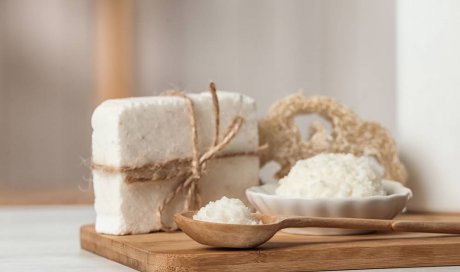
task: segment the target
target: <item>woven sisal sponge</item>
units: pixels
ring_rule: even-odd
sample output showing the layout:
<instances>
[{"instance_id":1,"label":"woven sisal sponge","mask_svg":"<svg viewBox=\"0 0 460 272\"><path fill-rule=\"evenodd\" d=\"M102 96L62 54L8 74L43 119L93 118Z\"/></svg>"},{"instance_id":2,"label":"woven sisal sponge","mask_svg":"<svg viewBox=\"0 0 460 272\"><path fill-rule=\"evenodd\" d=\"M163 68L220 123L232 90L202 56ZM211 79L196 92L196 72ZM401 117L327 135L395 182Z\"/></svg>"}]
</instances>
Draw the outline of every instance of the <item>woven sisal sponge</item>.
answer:
<instances>
[{"instance_id":1,"label":"woven sisal sponge","mask_svg":"<svg viewBox=\"0 0 460 272\"><path fill-rule=\"evenodd\" d=\"M268 148L260 157L262 166L271 161L277 162L281 168L276 174L277 179L285 176L298 160L305 159L324 152L335 153L351 153L358 156L366 155L375 157L385 169L385 178L398 181L404 183L407 179L407 173L397 154L396 144L387 130L377 123L363 121L358 116L345 106L328 97L315 96L307 97L299 93L287 97L275 103L265 118L259 122L259 136L261 145L268 144ZM310 114L318 114L331 124L332 130L330 134L319 122L312 123L308 139L303 139L299 129L294 123L294 116Z\"/></svg>"}]
</instances>

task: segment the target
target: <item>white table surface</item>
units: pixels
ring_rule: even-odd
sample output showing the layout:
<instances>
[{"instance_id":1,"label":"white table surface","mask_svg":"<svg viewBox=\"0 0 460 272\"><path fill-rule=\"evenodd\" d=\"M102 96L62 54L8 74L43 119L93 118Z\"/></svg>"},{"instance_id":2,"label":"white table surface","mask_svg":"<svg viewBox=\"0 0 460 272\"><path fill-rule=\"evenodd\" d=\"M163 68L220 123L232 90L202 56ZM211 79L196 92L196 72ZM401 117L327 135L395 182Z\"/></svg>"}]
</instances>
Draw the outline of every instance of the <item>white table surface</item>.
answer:
<instances>
[{"instance_id":1,"label":"white table surface","mask_svg":"<svg viewBox=\"0 0 460 272\"><path fill-rule=\"evenodd\" d=\"M80 249L79 242L79 228L82 224L93 223L95 215L91 206L42 206L40 207L0 207L0 271L73 271L77 272L82 271L134 271L132 269ZM367 271L460 271L460 267L443 267L400 269L376 269Z\"/></svg>"}]
</instances>

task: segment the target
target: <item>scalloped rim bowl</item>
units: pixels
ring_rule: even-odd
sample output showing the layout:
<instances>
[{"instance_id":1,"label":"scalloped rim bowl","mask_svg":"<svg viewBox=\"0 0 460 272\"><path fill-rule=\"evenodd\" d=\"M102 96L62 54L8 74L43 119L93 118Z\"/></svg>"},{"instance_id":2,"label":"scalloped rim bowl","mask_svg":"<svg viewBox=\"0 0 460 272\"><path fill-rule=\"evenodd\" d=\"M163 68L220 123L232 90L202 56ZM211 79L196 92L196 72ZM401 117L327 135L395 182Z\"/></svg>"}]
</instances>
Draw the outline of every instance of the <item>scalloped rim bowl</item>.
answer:
<instances>
[{"instance_id":1,"label":"scalloped rim bowl","mask_svg":"<svg viewBox=\"0 0 460 272\"><path fill-rule=\"evenodd\" d=\"M344 198L318 198L314 199L302 198L291 198L275 195L275 190L278 185L277 183L251 187L246 190L246 195L250 203L261 213L271 215L283 215L321 217L343 217L358 218L381 219L392 219L405 209L407 202L412 196L411 190L398 182L389 180L382 180L384 188L388 194L383 196L356 197ZM284 229L283 231L291 233L309 235L343 235L365 233L370 231L342 229L300 228Z\"/></svg>"}]
</instances>

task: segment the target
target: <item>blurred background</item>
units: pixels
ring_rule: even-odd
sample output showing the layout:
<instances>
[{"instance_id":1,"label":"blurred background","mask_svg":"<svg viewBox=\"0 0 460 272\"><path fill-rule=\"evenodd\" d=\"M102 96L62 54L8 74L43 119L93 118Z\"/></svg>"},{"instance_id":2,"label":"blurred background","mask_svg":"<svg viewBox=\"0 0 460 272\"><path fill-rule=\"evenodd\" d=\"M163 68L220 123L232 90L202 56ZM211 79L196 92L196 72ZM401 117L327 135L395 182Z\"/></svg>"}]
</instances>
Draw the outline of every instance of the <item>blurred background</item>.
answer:
<instances>
[{"instance_id":1,"label":"blurred background","mask_svg":"<svg viewBox=\"0 0 460 272\"><path fill-rule=\"evenodd\" d=\"M276 100L299 90L308 95L326 95L334 97L350 107L364 119L380 122L391 131L398 141L411 175L410 184L417 196L413 203L415 209L460 211L460 182L456 173L456 160L460 154L460 112L457 106L460 102L460 2L452 0L378 0L374 1L356 0L261 0L249 1L199 0L195 1L161 0L67 0L0 0L0 204L62 204L91 203L93 198L88 164L90 160L91 134L90 117L97 104L106 98L153 95L170 88L178 88L192 92L205 91L209 80L215 81L220 89L244 93L255 98L258 104L258 113L261 118Z\"/></svg>"}]
</instances>

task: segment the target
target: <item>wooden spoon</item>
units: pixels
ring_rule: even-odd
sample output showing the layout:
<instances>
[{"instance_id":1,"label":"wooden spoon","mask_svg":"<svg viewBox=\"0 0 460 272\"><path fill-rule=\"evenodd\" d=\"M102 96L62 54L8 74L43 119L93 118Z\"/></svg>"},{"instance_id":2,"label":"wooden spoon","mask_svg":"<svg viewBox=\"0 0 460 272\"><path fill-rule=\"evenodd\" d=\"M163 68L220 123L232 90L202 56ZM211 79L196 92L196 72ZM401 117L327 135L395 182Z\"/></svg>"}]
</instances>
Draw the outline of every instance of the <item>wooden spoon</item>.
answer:
<instances>
[{"instance_id":1,"label":"wooden spoon","mask_svg":"<svg viewBox=\"0 0 460 272\"><path fill-rule=\"evenodd\" d=\"M444 233L451 234L460 234L460 222L440 222L395 220L364 219L350 218L331 218L309 217L288 217L274 216L259 214L252 214L256 219L260 220L263 224L251 225L215 223L197 220L193 220L193 216L197 211L189 211L181 214L175 214L175 221L181 230L194 240L202 244L212 246L230 248L251 248L256 247L266 242L270 239L280 230L286 228L318 227L323 228L337 228L371 230L411 232Z\"/></svg>"}]
</instances>

